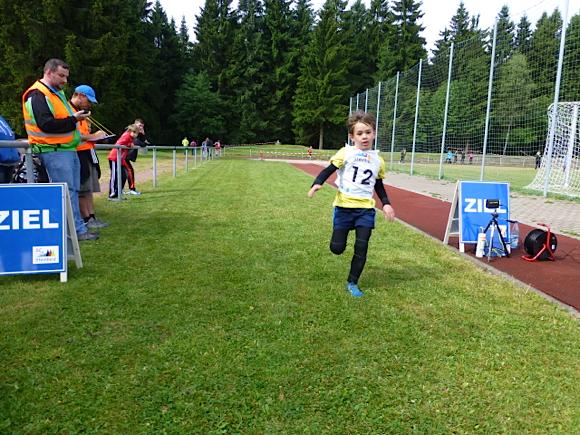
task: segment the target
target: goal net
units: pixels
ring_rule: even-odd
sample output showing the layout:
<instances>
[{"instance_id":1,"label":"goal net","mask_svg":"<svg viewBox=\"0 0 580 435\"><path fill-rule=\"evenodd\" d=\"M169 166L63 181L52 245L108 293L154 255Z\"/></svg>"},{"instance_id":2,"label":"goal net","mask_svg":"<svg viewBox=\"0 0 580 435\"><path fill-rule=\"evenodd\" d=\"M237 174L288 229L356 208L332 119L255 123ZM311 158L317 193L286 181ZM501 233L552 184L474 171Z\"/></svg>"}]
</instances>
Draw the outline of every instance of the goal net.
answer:
<instances>
[{"instance_id":1,"label":"goal net","mask_svg":"<svg viewBox=\"0 0 580 435\"><path fill-rule=\"evenodd\" d=\"M580 124L578 120L580 108L580 101L574 102L561 102L557 104L556 117L554 128L554 140L551 155L549 153L550 130L553 124L552 119L554 112L554 104L550 105L548 111L548 133L543 154L538 155L536 159L537 171L535 178L526 188L543 191L547 181L547 188L548 192L580 197Z\"/></svg>"}]
</instances>

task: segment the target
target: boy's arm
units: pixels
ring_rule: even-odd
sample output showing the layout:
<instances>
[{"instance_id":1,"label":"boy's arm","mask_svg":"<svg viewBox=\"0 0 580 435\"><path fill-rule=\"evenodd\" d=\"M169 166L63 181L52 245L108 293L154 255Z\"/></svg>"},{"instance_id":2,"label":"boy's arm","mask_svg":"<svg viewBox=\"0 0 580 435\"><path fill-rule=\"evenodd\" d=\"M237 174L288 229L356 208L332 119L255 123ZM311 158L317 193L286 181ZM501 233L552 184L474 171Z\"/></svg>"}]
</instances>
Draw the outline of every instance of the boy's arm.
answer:
<instances>
[{"instance_id":1,"label":"boy's arm","mask_svg":"<svg viewBox=\"0 0 580 435\"><path fill-rule=\"evenodd\" d=\"M339 169L332 163L320 172L312 184L311 188L308 193L308 197L313 197L316 192L321 188L324 183L332 174Z\"/></svg>"},{"instance_id":2,"label":"boy's arm","mask_svg":"<svg viewBox=\"0 0 580 435\"><path fill-rule=\"evenodd\" d=\"M382 210L384 215L386 219L390 221L394 220L395 216L394 210L390 204L383 182L383 178L377 178L375 184L374 189L376 193L383 205Z\"/></svg>"}]
</instances>

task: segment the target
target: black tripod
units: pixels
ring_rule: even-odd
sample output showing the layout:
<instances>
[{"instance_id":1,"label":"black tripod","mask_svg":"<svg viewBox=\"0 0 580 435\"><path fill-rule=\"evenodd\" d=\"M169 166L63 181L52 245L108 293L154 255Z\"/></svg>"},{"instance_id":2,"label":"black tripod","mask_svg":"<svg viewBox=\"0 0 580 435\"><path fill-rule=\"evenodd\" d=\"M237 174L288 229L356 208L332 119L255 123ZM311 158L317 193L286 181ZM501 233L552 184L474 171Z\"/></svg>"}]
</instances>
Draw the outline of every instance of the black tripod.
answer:
<instances>
[{"instance_id":1,"label":"black tripod","mask_svg":"<svg viewBox=\"0 0 580 435\"><path fill-rule=\"evenodd\" d=\"M503 247L503 251L506 257L510 257L510 253L507 246L506 242L499 227L498 219L497 207L499 207L498 203L496 209L491 214L492 218L484 229L484 233L487 233L487 230L491 228L490 239L488 253L487 257L489 262L490 261L493 245L494 234L497 229L499 239L501 242Z\"/></svg>"}]
</instances>

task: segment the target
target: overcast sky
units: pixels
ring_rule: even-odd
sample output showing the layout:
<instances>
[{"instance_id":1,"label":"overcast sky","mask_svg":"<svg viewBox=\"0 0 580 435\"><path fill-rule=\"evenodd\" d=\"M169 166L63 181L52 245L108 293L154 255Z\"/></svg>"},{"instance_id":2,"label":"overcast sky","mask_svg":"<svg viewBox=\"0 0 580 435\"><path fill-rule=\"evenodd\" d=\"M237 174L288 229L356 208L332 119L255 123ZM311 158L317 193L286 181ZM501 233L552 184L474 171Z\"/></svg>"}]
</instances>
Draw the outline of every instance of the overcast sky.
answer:
<instances>
[{"instance_id":1,"label":"overcast sky","mask_svg":"<svg viewBox=\"0 0 580 435\"><path fill-rule=\"evenodd\" d=\"M464 0L463 2L470 15L480 15L480 28L486 28L492 26L497 15L504 4L509 6L511 19L517 24L522 15L526 14L533 27L544 11L550 14L557 6L562 14L567 0ZM451 18L457 10L461 0L423 0L421 9L424 14L421 22L425 28L422 35L427 41L427 48L432 50L435 41L439 38L439 32L449 25ZM188 25L190 37L194 37L193 28L196 22L196 18L205 2L204 0L160 0L169 18L173 17L179 27L182 16L185 16ZM580 0L569 0L568 17L580 12ZM314 10L318 10L325 0L310 0ZM364 0L368 7L371 0ZM350 0L348 4L352 4L354 0Z\"/></svg>"}]
</instances>

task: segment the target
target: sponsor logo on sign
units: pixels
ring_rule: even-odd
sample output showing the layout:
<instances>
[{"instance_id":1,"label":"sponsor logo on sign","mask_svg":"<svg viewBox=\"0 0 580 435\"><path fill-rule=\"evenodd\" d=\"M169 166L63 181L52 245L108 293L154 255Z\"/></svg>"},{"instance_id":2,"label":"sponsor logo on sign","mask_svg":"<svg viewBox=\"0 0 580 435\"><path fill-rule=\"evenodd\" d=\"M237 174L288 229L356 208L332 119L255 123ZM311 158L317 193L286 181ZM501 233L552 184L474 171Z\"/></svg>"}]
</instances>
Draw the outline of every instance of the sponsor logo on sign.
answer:
<instances>
[{"instance_id":1,"label":"sponsor logo on sign","mask_svg":"<svg viewBox=\"0 0 580 435\"><path fill-rule=\"evenodd\" d=\"M32 264L46 264L59 263L59 246L58 245L54 246L32 246Z\"/></svg>"}]
</instances>

